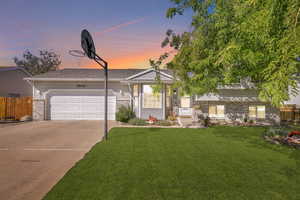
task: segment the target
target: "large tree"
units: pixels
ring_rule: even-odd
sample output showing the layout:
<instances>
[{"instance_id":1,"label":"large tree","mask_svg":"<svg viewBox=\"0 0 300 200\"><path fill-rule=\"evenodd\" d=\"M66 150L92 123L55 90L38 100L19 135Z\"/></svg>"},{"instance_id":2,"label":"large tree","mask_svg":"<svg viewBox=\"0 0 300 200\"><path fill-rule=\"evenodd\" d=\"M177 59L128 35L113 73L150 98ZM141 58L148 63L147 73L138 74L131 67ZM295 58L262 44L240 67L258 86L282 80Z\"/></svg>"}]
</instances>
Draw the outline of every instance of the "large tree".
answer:
<instances>
[{"instance_id":1,"label":"large tree","mask_svg":"<svg viewBox=\"0 0 300 200\"><path fill-rule=\"evenodd\" d=\"M180 81L180 85L188 93L204 94L210 92L217 92L217 86L222 85L236 83L243 79L250 79L254 83L258 90L260 99L269 102L278 107L284 101L289 99L288 88L292 88L294 93L297 93L295 75L300 72L299 60L300 56L300 0L170 0L174 3L174 7L167 11L167 18L173 18L177 15L182 15L186 9L191 9L194 13L191 24L193 31L180 34L173 33L171 30L167 31L167 37L161 46L170 46L178 51L173 59L168 65L169 68L173 69Z\"/></svg>"},{"instance_id":2,"label":"large tree","mask_svg":"<svg viewBox=\"0 0 300 200\"><path fill-rule=\"evenodd\" d=\"M59 66L61 63L60 56L54 52L53 51L45 50L40 50L39 52L39 56L36 56L32 54L29 50L27 50L23 53L23 57L24 58L20 59L16 57L14 59L15 64L19 67L23 67L26 70L33 75L41 74L50 71L57 70Z\"/></svg>"}]
</instances>

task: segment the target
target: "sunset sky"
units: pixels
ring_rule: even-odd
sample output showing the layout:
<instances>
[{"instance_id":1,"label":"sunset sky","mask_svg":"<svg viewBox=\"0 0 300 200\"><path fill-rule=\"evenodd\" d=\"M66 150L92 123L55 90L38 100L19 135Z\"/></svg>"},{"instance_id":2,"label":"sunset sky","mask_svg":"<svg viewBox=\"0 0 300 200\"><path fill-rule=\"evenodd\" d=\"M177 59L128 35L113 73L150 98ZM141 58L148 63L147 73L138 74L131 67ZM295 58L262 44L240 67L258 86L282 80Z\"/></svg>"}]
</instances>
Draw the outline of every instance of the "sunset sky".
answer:
<instances>
[{"instance_id":1,"label":"sunset sky","mask_svg":"<svg viewBox=\"0 0 300 200\"><path fill-rule=\"evenodd\" d=\"M81 58L73 57L67 53L69 50L80 49L80 33L82 29L88 29L93 36L97 49L97 53L109 62L111 68L144 68L149 67L149 58L156 58L166 50L160 48L161 41L164 40L166 29L173 29L177 32L181 32L189 30L190 15L180 16L172 20L165 18L166 11L172 4L167 0L67 0L1 0L0 13L0 66L14 66L12 58L15 56L21 57L22 53L27 49L36 54L39 49L51 49L61 55L62 63L61 67L66 68L91 67L96 67L93 63L86 58Z\"/></svg>"}]
</instances>

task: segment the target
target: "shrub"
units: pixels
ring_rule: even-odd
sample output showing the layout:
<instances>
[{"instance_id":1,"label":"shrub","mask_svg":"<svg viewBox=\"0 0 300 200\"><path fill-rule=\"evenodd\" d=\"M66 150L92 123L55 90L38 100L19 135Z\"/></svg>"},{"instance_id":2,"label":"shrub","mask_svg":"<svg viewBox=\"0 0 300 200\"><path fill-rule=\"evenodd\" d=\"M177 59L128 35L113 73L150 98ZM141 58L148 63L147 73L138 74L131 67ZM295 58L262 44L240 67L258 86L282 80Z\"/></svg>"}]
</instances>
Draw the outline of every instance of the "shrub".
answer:
<instances>
[{"instance_id":1,"label":"shrub","mask_svg":"<svg viewBox=\"0 0 300 200\"><path fill-rule=\"evenodd\" d=\"M168 116L168 120L172 121L176 121L177 117L176 119L176 116L170 116L172 115Z\"/></svg>"},{"instance_id":2,"label":"shrub","mask_svg":"<svg viewBox=\"0 0 300 200\"><path fill-rule=\"evenodd\" d=\"M132 125L143 126L147 125L147 124L146 120L141 119L137 118L132 118L134 119L130 119L128 123Z\"/></svg>"},{"instance_id":3,"label":"shrub","mask_svg":"<svg viewBox=\"0 0 300 200\"><path fill-rule=\"evenodd\" d=\"M266 131L264 135L267 136L271 137L278 136L284 136L284 137L288 136L289 131L284 129L285 128L279 128L281 127L277 128L274 128L272 127L270 128Z\"/></svg>"},{"instance_id":4,"label":"shrub","mask_svg":"<svg viewBox=\"0 0 300 200\"><path fill-rule=\"evenodd\" d=\"M123 106L121 106L116 114L116 120L122 122L126 123L131 119L135 118L135 114L133 110L128 106L129 107Z\"/></svg>"},{"instance_id":5,"label":"shrub","mask_svg":"<svg viewBox=\"0 0 300 200\"><path fill-rule=\"evenodd\" d=\"M165 120L160 120L158 121L154 124L161 126L170 126L173 124L169 121Z\"/></svg>"},{"instance_id":6,"label":"shrub","mask_svg":"<svg viewBox=\"0 0 300 200\"><path fill-rule=\"evenodd\" d=\"M204 120L204 125L205 127L209 127L210 125L210 118L207 116Z\"/></svg>"}]
</instances>

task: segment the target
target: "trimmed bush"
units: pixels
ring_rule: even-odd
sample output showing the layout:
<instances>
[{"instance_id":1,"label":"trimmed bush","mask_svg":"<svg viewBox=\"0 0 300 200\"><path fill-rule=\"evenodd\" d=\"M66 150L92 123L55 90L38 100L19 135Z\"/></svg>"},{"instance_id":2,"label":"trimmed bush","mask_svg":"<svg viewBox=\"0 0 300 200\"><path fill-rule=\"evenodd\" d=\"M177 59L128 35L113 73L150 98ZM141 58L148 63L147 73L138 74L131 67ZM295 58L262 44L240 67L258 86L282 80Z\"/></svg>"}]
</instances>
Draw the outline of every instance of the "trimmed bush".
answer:
<instances>
[{"instance_id":1,"label":"trimmed bush","mask_svg":"<svg viewBox=\"0 0 300 200\"><path fill-rule=\"evenodd\" d=\"M155 125L164 126L170 126L173 124L169 121L165 120L160 120L156 122Z\"/></svg>"},{"instance_id":2,"label":"trimmed bush","mask_svg":"<svg viewBox=\"0 0 300 200\"><path fill-rule=\"evenodd\" d=\"M121 106L116 114L116 120L121 122L128 123L129 120L135 118L135 114L133 110L128 106L129 107L123 106Z\"/></svg>"},{"instance_id":3,"label":"trimmed bush","mask_svg":"<svg viewBox=\"0 0 300 200\"><path fill-rule=\"evenodd\" d=\"M128 123L131 125L142 126L148 125L147 124L146 120L141 119L137 118L132 118L134 119L130 119Z\"/></svg>"},{"instance_id":4,"label":"trimmed bush","mask_svg":"<svg viewBox=\"0 0 300 200\"><path fill-rule=\"evenodd\" d=\"M280 136L287 137L289 132L290 131L283 129L285 128L272 128L274 127L270 128L263 134L266 136L272 137L276 136Z\"/></svg>"},{"instance_id":5,"label":"trimmed bush","mask_svg":"<svg viewBox=\"0 0 300 200\"><path fill-rule=\"evenodd\" d=\"M168 116L168 120L171 121L176 121L177 120L176 116Z\"/></svg>"},{"instance_id":6,"label":"trimmed bush","mask_svg":"<svg viewBox=\"0 0 300 200\"><path fill-rule=\"evenodd\" d=\"M211 125L210 118L207 116L204 120L204 125L205 127L209 127Z\"/></svg>"}]
</instances>

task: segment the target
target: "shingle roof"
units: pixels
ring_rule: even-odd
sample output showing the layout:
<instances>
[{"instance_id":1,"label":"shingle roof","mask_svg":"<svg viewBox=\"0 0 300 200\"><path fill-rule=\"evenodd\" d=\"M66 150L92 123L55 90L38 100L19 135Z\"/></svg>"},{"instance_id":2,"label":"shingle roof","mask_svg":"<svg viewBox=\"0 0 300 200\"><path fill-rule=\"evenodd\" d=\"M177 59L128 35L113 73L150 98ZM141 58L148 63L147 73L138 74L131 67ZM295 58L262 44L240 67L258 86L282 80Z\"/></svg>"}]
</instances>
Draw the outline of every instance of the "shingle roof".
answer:
<instances>
[{"instance_id":1,"label":"shingle roof","mask_svg":"<svg viewBox=\"0 0 300 200\"><path fill-rule=\"evenodd\" d=\"M0 72L15 71L21 71L26 74L26 75L31 77L30 73L25 70L24 68L15 66L11 67L8 67L0 66Z\"/></svg>"},{"instance_id":2,"label":"shingle roof","mask_svg":"<svg viewBox=\"0 0 300 200\"><path fill-rule=\"evenodd\" d=\"M32 77L33 81L35 79L67 79L65 80L72 79L104 79L104 70L100 69L76 69L66 68L68 69L64 69L55 71L51 71L43 74L37 75ZM108 73L109 77L109 79L116 79L123 80L131 76L146 70L147 69L109 69Z\"/></svg>"},{"instance_id":3,"label":"shingle roof","mask_svg":"<svg viewBox=\"0 0 300 200\"><path fill-rule=\"evenodd\" d=\"M20 70L20 67L5 67L1 66L0 69L0 71L9 71Z\"/></svg>"}]
</instances>

